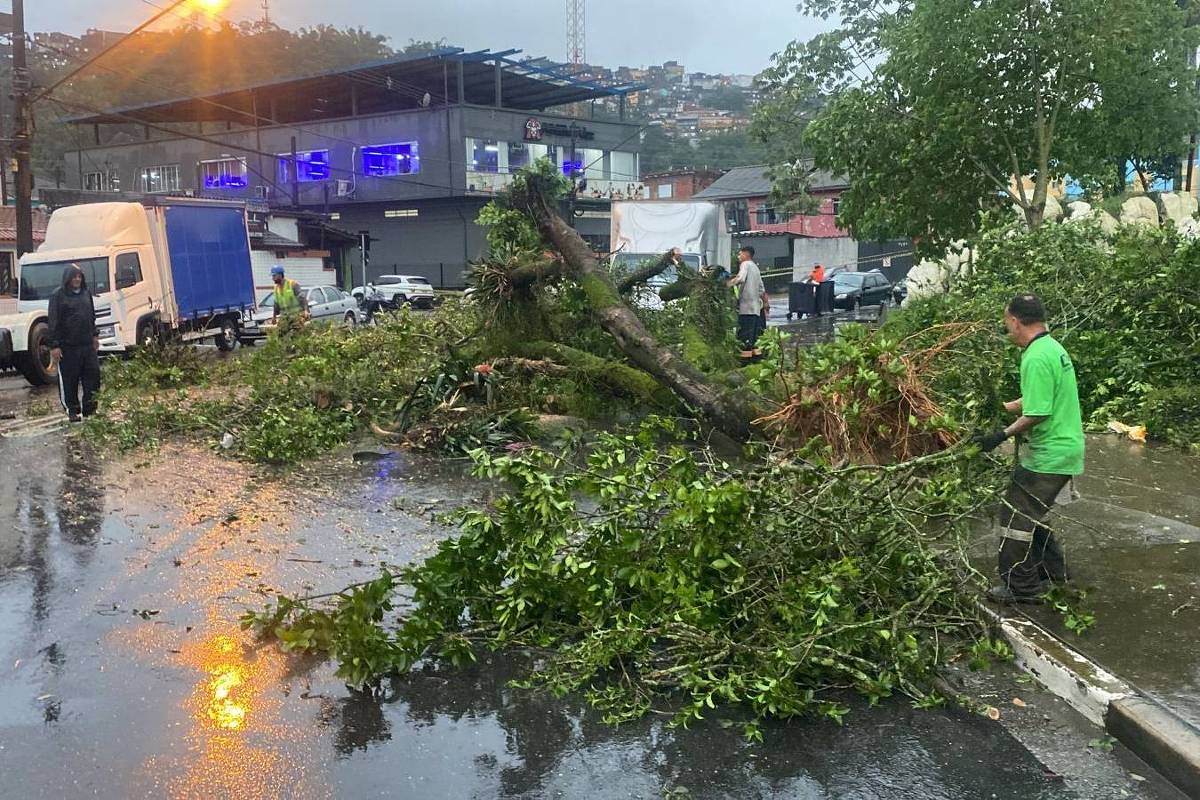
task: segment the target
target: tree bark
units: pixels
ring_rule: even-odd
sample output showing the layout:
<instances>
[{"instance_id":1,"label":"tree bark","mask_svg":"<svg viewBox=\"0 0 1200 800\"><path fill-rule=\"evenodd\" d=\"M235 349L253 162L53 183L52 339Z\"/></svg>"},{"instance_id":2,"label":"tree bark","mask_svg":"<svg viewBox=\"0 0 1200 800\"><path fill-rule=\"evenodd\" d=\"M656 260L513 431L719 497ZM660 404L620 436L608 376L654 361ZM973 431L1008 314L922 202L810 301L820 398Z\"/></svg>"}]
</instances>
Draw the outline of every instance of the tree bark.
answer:
<instances>
[{"instance_id":1,"label":"tree bark","mask_svg":"<svg viewBox=\"0 0 1200 800\"><path fill-rule=\"evenodd\" d=\"M675 262L675 253L673 249L661 255L656 261L646 264L622 280L616 288L621 295L627 294L637 286L659 275L673 265L679 266L681 262Z\"/></svg>"},{"instance_id":2,"label":"tree bark","mask_svg":"<svg viewBox=\"0 0 1200 800\"><path fill-rule=\"evenodd\" d=\"M699 411L710 424L735 439L744 440L752 435L752 420L760 416L749 404L711 384L707 377L653 337L621 297L608 272L600 264L584 240L560 218L543 193L534 189L528 193L528 208L542 234L559 252L567 272L580 283L601 327L614 338L620 350L636 365L667 387L685 402Z\"/></svg>"}]
</instances>

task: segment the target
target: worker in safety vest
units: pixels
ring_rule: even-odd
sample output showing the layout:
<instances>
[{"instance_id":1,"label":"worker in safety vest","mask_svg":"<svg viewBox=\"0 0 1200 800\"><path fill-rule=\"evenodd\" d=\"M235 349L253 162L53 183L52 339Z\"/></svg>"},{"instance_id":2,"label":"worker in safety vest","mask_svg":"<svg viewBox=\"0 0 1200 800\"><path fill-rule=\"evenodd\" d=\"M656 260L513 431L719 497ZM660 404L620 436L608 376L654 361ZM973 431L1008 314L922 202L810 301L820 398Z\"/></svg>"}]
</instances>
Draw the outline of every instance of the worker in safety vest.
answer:
<instances>
[{"instance_id":1,"label":"worker in safety vest","mask_svg":"<svg viewBox=\"0 0 1200 800\"><path fill-rule=\"evenodd\" d=\"M277 320L281 317L296 319L305 319L309 316L306 299L299 285L296 281L286 278L284 267L280 265L274 265L271 270L271 274L274 287L273 319Z\"/></svg>"}]
</instances>

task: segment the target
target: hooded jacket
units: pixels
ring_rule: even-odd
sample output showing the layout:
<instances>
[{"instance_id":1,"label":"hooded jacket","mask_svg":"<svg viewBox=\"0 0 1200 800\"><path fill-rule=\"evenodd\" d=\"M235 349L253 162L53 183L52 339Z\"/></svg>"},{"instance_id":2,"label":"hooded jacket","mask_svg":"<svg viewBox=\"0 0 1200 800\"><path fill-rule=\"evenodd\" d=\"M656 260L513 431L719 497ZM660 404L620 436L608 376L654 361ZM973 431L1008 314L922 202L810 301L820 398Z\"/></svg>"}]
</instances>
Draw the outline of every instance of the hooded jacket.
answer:
<instances>
[{"instance_id":1,"label":"hooded jacket","mask_svg":"<svg viewBox=\"0 0 1200 800\"><path fill-rule=\"evenodd\" d=\"M48 343L51 348L91 345L97 333L93 298L87 286L86 277L78 266L71 264L64 270L62 284L50 297L48 309L49 321ZM76 293L69 288L69 281L77 274L84 278L80 291Z\"/></svg>"}]
</instances>

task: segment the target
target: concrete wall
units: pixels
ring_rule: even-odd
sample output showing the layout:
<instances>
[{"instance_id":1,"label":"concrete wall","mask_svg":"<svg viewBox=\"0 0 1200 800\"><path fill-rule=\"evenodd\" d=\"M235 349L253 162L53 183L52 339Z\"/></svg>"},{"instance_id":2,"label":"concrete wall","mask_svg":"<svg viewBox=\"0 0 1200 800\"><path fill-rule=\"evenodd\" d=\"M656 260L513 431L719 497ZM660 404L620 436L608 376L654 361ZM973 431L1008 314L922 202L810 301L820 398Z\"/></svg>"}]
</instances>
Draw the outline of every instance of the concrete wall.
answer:
<instances>
[{"instance_id":1,"label":"concrete wall","mask_svg":"<svg viewBox=\"0 0 1200 800\"><path fill-rule=\"evenodd\" d=\"M483 257L486 247L485 230L473 223L485 201L481 199L465 199L444 202L430 201L403 204L403 208L418 211L415 217L388 218L384 211L401 208L399 203L341 206L333 226L352 233L367 229L375 240L371 245L368 276L372 280L382 274L400 273L426 276L436 286L444 285L454 287L464 285L463 277L468 264ZM353 286L362 284L362 266L356 249L348 252L347 263L353 277Z\"/></svg>"},{"instance_id":2,"label":"concrete wall","mask_svg":"<svg viewBox=\"0 0 1200 800\"><path fill-rule=\"evenodd\" d=\"M807 279L814 265L819 263L825 266L827 273L835 270L857 270L859 246L857 241L849 237L836 238L802 238L794 241L793 281L801 281Z\"/></svg>"},{"instance_id":3,"label":"concrete wall","mask_svg":"<svg viewBox=\"0 0 1200 800\"><path fill-rule=\"evenodd\" d=\"M287 277L298 282L303 286L324 285L336 285L335 270L324 268L324 260L316 257L303 257L289 256L281 259L272 251L252 250L251 257L255 286L255 298L260 299L274 288L270 273L271 268L277 264L284 266Z\"/></svg>"}]
</instances>

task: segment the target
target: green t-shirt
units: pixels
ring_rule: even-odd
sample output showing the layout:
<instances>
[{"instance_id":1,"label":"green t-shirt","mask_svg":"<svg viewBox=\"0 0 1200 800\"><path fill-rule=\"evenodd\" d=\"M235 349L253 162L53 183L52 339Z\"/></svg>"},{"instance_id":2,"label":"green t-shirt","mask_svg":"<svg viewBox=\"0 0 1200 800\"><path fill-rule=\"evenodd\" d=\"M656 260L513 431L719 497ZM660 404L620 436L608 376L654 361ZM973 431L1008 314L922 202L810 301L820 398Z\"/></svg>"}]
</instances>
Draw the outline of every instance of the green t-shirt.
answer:
<instances>
[{"instance_id":1,"label":"green t-shirt","mask_svg":"<svg viewBox=\"0 0 1200 800\"><path fill-rule=\"evenodd\" d=\"M1022 398L1022 413L1027 416L1048 417L1027 433L1026 445L1021 452L1020 464L1030 471L1043 474L1078 475L1083 473L1085 448L1076 376L1072 361L1062 345L1047 334L1036 339L1027 346L1022 355L1020 369L1020 379Z\"/></svg>"}]
</instances>

